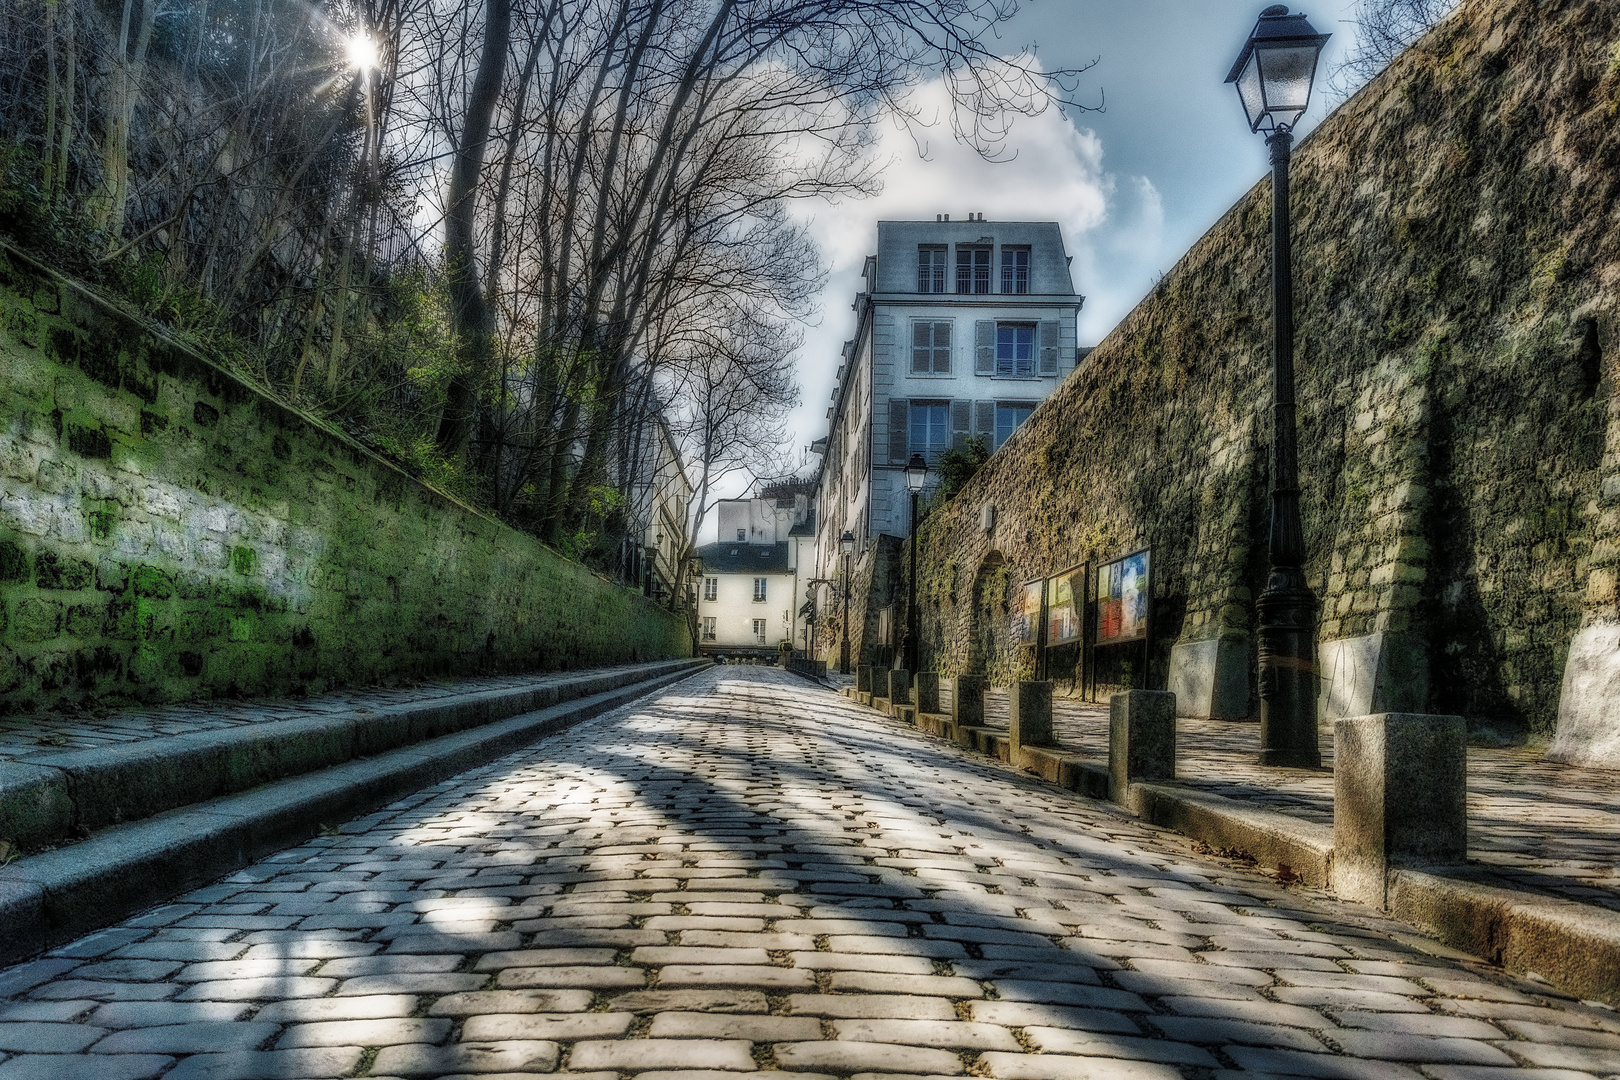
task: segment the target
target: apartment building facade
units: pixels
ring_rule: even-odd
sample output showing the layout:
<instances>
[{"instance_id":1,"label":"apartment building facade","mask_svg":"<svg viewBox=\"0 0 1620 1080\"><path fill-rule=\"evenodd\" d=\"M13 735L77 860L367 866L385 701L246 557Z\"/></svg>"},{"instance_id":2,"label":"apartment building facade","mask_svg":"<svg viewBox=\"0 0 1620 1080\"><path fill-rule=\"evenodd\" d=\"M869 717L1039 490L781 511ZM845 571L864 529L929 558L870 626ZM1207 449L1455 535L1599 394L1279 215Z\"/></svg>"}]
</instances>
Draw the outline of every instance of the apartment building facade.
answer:
<instances>
[{"instance_id":1,"label":"apartment building facade","mask_svg":"<svg viewBox=\"0 0 1620 1080\"><path fill-rule=\"evenodd\" d=\"M1059 225L1054 222L992 222L975 213L966 220L894 221L878 223L877 249L863 267L863 291L855 297L856 336L844 346L828 416L828 435L811 446L822 457L816 501L818 516L814 561L817 579L836 580L841 570L839 540L847 531L855 537L856 561L868 558L882 536L903 537L909 533L909 500L902 469L912 453L921 453L932 466L949 446L961 447L969 436L981 436L993 452L1008 440L1077 363L1076 319L1085 299L1075 291Z\"/></svg>"},{"instance_id":2,"label":"apartment building facade","mask_svg":"<svg viewBox=\"0 0 1620 1080\"><path fill-rule=\"evenodd\" d=\"M809 569L814 538L813 491L808 483L790 481L767 488L754 498L721 501L717 506L718 541L699 549L701 568L697 606L700 654L706 655L774 655L784 640L802 649L804 587L799 578L801 568Z\"/></svg>"}]
</instances>

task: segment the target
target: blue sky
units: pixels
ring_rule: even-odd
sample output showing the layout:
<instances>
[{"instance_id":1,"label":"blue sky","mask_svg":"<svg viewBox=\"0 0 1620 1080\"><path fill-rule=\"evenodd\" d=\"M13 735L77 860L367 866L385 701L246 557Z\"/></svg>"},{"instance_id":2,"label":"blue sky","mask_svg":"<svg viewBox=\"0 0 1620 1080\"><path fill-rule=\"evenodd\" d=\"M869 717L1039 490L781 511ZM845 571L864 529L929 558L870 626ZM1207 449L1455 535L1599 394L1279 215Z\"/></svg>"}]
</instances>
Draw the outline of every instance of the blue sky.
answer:
<instances>
[{"instance_id":1,"label":"blue sky","mask_svg":"<svg viewBox=\"0 0 1620 1080\"><path fill-rule=\"evenodd\" d=\"M1225 210L1268 171L1263 139L1248 132L1235 91L1222 82L1264 3L1260 0L1024 0L1021 12L1003 31L1006 52L1033 43L1047 69L1097 62L1081 79L1079 98L1106 103L1102 112L1050 113L1016 123L1009 144L1018 154L1012 163L990 164L953 142L943 126L928 144L928 160L920 160L909 137L886 131L876 151L886 163L884 193L874 198L798 208L821 245L830 272L817 319L807 330L799 367L804 403L792 417L793 444L801 448L823 433L840 343L854 333L853 297L862 260L875 244L875 221L985 212L990 219L1060 220L1078 288L1088 299L1078 327L1082 344L1097 343ZM1324 84L1353 38L1353 0L1329 0L1303 6L1318 30L1334 34L1324 54L1313 102L1301 130L1315 126L1337 103Z\"/></svg>"}]
</instances>

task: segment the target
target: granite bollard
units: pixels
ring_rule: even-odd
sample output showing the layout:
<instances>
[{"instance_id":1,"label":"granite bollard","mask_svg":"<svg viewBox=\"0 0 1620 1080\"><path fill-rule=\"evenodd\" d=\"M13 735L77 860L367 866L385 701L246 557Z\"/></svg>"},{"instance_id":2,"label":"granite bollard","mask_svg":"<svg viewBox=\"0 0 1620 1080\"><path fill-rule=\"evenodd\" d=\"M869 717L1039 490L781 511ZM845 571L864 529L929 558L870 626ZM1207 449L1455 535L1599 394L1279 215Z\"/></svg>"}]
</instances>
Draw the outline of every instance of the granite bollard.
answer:
<instances>
[{"instance_id":1,"label":"granite bollard","mask_svg":"<svg viewBox=\"0 0 1620 1080\"><path fill-rule=\"evenodd\" d=\"M953 724L959 727L981 727L984 721L984 693L986 685L986 677L975 675L959 675L953 680L951 701L950 718Z\"/></svg>"},{"instance_id":2,"label":"granite bollard","mask_svg":"<svg viewBox=\"0 0 1620 1080\"><path fill-rule=\"evenodd\" d=\"M857 665L856 672L856 692L872 692L872 680L873 670L872 665Z\"/></svg>"},{"instance_id":3,"label":"granite bollard","mask_svg":"<svg viewBox=\"0 0 1620 1080\"><path fill-rule=\"evenodd\" d=\"M937 672L917 672L914 678L915 700L918 713L940 713L939 694L940 677Z\"/></svg>"},{"instance_id":4,"label":"granite bollard","mask_svg":"<svg viewBox=\"0 0 1620 1080\"><path fill-rule=\"evenodd\" d=\"M1169 692L1132 690L1110 696L1109 761L1109 799L1120 804L1126 802L1130 785L1137 781L1169 780L1175 777L1177 696Z\"/></svg>"},{"instance_id":5,"label":"granite bollard","mask_svg":"<svg viewBox=\"0 0 1620 1080\"><path fill-rule=\"evenodd\" d=\"M911 695L912 673L905 669L892 669L887 672L887 696L891 711L901 705L907 705L911 703Z\"/></svg>"},{"instance_id":6,"label":"granite bollard","mask_svg":"<svg viewBox=\"0 0 1620 1080\"><path fill-rule=\"evenodd\" d=\"M1465 864L1467 847L1466 796L1466 723L1461 716L1403 713L1383 713L1335 720L1333 889L1341 896L1382 907L1385 903L1388 871L1392 868L1430 869Z\"/></svg>"},{"instance_id":7,"label":"granite bollard","mask_svg":"<svg viewBox=\"0 0 1620 1080\"><path fill-rule=\"evenodd\" d=\"M1009 691L1010 741L1011 749L1014 754L1023 746L1051 746L1055 743L1052 719L1053 681L1019 681Z\"/></svg>"}]
</instances>

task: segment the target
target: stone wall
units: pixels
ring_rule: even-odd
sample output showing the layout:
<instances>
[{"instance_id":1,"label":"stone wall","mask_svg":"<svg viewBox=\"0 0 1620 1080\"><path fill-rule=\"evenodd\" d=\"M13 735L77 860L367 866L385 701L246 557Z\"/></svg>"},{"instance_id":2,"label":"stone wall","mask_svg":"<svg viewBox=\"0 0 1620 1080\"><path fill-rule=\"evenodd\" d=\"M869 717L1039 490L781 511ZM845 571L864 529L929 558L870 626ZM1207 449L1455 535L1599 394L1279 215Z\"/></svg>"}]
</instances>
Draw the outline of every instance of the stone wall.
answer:
<instances>
[{"instance_id":1,"label":"stone wall","mask_svg":"<svg viewBox=\"0 0 1620 1080\"><path fill-rule=\"evenodd\" d=\"M260 393L195 352L165 339L88 291L0 248L0 715L84 702L169 701L224 695L296 693L437 675L582 667L691 654L685 620L563 559L535 541L418 482L339 432Z\"/></svg>"},{"instance_id":2,"label":"stone wall","mask_svg":"<svg viewBox=\"0 0 1620 1080\"><path fill-rule=\"evenodd\" d=\"M1325 716L1405 709L1468 715L1477 737L1560 734L1559 755L1620 766L1620 428L1611 387L1620 255L1620 9L1617 0L1470 0L1297 147L1293 172L1299 435L1310 580L1320 599L1320 662ZM985 575L1019 581L1152 545L1157 648L1146 681L1180 690L1187 713L1240 717L1254 714L1253 602L1264 582L1268 447L1270 179L1264 180L1227 213L948 506L926 522L923 574L926 647L941 671L988 670L1003 680L1028 669L1030 658L986 629ZM979 528L984 503L997 507L993 532ZM1265 147L1255 138L1254 169L1264 170Z\"/></svg>"}]
</instances>

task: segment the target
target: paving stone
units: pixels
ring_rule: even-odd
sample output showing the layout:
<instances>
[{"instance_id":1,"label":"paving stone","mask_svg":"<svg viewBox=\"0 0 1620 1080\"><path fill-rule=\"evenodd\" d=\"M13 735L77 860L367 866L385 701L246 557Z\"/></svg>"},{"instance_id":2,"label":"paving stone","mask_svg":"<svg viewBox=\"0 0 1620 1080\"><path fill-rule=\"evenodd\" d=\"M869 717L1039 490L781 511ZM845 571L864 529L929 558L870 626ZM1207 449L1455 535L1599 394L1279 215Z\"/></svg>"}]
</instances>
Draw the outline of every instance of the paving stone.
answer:
<instances>
[{"instance_id":1,"label":"paving stone","mask_svg":"<svg viewBox=\"0 0 1620 1080\"><path fill-rule=\"evenodd\" d=\"M1503 1033L1496 1027L1481 1020L1428 1013L1382 1013L1341 1010L1332 1014L1338 1024L1345 1027L1404 1034L1472 1039L1501 1039ZM1572 1033L1565 1027L1547 1028L1554 1037L1543 1041L1564 1041L1564 1037ZM1502 1026L1512 1033L1531 1037L1517 1030L1513 1021L1505 1021ZM1620 1038L1616 1038L1613 1045L1620 1048Z\"/></svg>"},{"instance_id":2,"label":"paving stone","mask_svg":"<svg viewBox=\"0 0 1620 1080\"><path fill-rule=\"evenodd\" d=\"M18 1000L9 1002L0 1002L0 1021L67 1022L98 1006L99 1002L87 1000L47 1001ZM104 1023L97 1026L109 1026Z\"/></svg>"},{"instance_id":3,"label":"paving stone","mask_svg":"<svg viewBox=\"0 0 1620 1080\"><path fill-rule=\"evenodd\" d=\"M1308 1054L1290 1050L1236 1046L1223 1047L1224 1054L1248 1071L1333 1080L1419 1080L1420 1074L1410 1067L1385 1061L1369 1061L1324 1054Z\"/></svg>"},{"instance_id":4,"label":"paving stone","mask_svg":"<svg viewBox=\"0 0 1620 1080\"><path fill-rule=\"evenodd\" d=\"M0 1064L0 1080L150 1080L164 1073L175 1062L173 1057L156 1055L130 1055L102 1056L91 1054L68 1055L52 1054L48 1055L25 1055L11 1058Z\"/></svg>"},{"instance_id":5,"label":"paving stone","mask_svg":"<svg viewBox=\"0 0 1620 1080\"><path fill-rule=\"evenodd\" d=\"M968 1010L972 1020L1012 1027L1036 1026L1059 1027L1133 1035L1141 1035L1141 1029L1129 1016L1118 1012L1021 1002L1003 1001L976 1001L968 1004Z\"/></svg>"},{"instance_id":6,"label":"paving stone","mask_svg":"<svg viewBox=\"0 0 1620 1080\"><path fill-rule=\"evenodd\" d=\"M1552 1044L1599 1047L1605 1047L1620 1052L1620 1034L1511 1019L1505 1019L1499 1022L1502 1028L1528 1041ZM1434 1019L1456 1023L1471 1023L1463 1018L1438 1018ZM1482 1038L1491 1038L1496 1036L1484 1035L1471 1031L1467 1037ZM1461 1034L1460 1032L1423 1032L1427 1034ZM1481 1027L1487 1028L1490 1026L1474 1021Z\"/></svg>"},{"instance_id":7,"label":"paving stone","mask_svg":"<svg viewBox=\"0 0 1620 1080\"><path fill-rule=\"evenodd\" d=\"M253 1018L259 1021L285 1023L310 1023L352 1020L373 1020L409 1017L415 1012L417 997L410 995L375 995L362 997L339 997L291 1000L270 1003L259 1010Z\"/></svg>"},{"instance_id":8,"label":"paving stone","mask_svg":"<svg viewBox=\"0 0 1620 1080\"><path fill-rule=\"evenodd\" d=\"M64 999L85 998L101 1000L159 1000L171 997L183 988L177 984L153 983L134 983L72 979L42 984L31 991L31 996L43 999Z\"/></svg>"},{"instance_id":9,"label":"paving stone","mask_svg":"<svg viewBox=\"0 0 1620 1080\"><path fill-rule=\"evenodd\" d=\"M763 1013L769 1011L769 1001L764 993L751 990L715 990L694 989L642 991L617 995L610 1000L613 1009L643 1014L667 1012Z\"/></svg>"},{"instance_id":10,"label":"paving stone","mask_svg":"<svg viewBox=\"0 0 1620 1080\"><path fill-rule=\"evenodd\" d=\"M574 1046L569 1057L570 1071L596 1069L626 1071L648 1069L699 1069L737 1071L754 1071L758 1068L751 1054L751 1042L739 1040L698 1039L641 1039L620 1041L584 1041Z\"/></svg>"},{"instance_id":11,"label":"paving stone","mask_svg":"<svg viewBox=\"0 0 1620 1080\"><path fill-rule=\"evenodd\" d=\"M1601 1074L1612 1074L1620 1071L1620 1057L1612 1048L1571 1045L1551 1045L1527 1042L1513 1042L1505 1045L1510 1047L1514 1055L1533 1065L1542 1067L1588 1071Z\"/></svg>"},{"instance_id":12,"label":"paving stone","mask_svg":"<svg viewBox=\"0 0 1620 1080\"><path fill-rule=\"evenodd\" d=\"M99 1027L117 1029L200 1022L226 1022L241 1019L251 1006L243 1002L184 1002L156 1001L152 1002L116 1002L100 1005L90 1017L89 1022Z\"/></svg>"},{"instance_id":13,"label":"paving stone","mask_svg":"<svg viewBox=\"0 0 1620 1080\"><path fill-rule=\"evenodd\" d=\"M1004 1027L986 1023L913 1019L839 1019L831 1023L838 1040L900 1044L959 1049L988 1050L1019 1050L1019 1044Z\"/></svg>"},{"instance_id":14,"label":"paving stone","mask_svg":"<svg viewBox=\"0 0 1620 1080\"><path fill-rule=\"evenodd\" d=\"M461 1033L462 1040L478 1042L514 1040L527 1041L535 1040L568 1042L585 1039L599 1039L619 1037L627 1033L636 1016L628 1012L588 1013L564 1013L480 1014L468 1016Z\"/></svg>"},{"instance_id":15,"label":"paving stone","mask_svg":"<svg viewBox=\"0 0 1620 1080\"><path fill-rule=\"evenodd\" d=\"M483 989L490 981L490 975L478 973L401 972L386 975L360 976L343 980L336 991L339 996L360 996L406 994L446 994Z\"/></svg>"},{"instance_id":16,"label":"paving stone","mask_svg":"<svg viewBox=\"0 0 1620 1080\"><path fill-rule=\"evenodd\" d=\"M218 1051L255 1049L277 1033L278 1026L270 1023L250 1022L200 1022L194 1023L153 1026L114 1032L95 1044L95 1053L203 1054Z\"/></svg>"},{"instance_id":17,"label":"paving stone","mask_svg":"<svg viewBox=\"0 0 1620 1080\"><path fill-rule=\"evenodd\" d=\"M1057 1055L1033 1055L993 1052L980 1055L979 1062L989 1076L1004 1080L1133 1080L1181 1080L1182 1072L1171 1066L1147 1062Z\"/></svg>"},{"instance_id":18,"label":"paving stone","mask_svg":"<svg viewBox=\"0 0 1620 1080\"><path fill-rule=\"evenodd\" d=\"M547 1073L555 1070L559 1059L558 1044L542 1041L500 1041L496 1042L475 1042L439 1047L417 1044L383 1047L373 1063L372 1074L378 1076L417 1077L421 1076L437 1078L456 1073L486 1074L491 1073Z\"/></svg>"},{"instance_id":19,"label":"paving stone","mask_svg":"<svg viewBox=\"0 0 1620 1080\"><path fill-rule=\"evenodd\" d=\"M827 952L794 952L789 955L795 967L810 970L848 970L913 975L928 975L934 972L934 961L921 957L837 953Z\"/></svg>"},{"instance_id":20,"label":"paving stone","mask_svg":"<svg viewBox=\"0 0 1620 1080\"><path fill-rule=\"evenodd\" d=\"M0 1022L0 1052L19 1053L69 1054L83 1050L106 1034L106 1029L93 1026L65 1023L33 1022Z\"/></svg>"},{"instance_id":21,"label":"paving stone","mask_svg":"<svg viewBox=\"0 0 1620 1080\"><path fill-rule=\"evenodd\" d=\"M658 986L667 988L700 987L753 987L779 991L803 989L815 986L811 971L761 965L693 965L677 964L661 968L658 973Z\"/></svg>"},{"instance_id":22,"label":"paving stone","mask_svg":"<svg viewBox=\"0 0 1620 1080\"><path fill-rule=\"evenodd\" d=\"M492 971L507 968L526 968L550 966L563 967L613 964L617 951L610 948L591 949L575 948L571 949L545 949L510 951L487 953L480 957L474 966L474 971Z\"/></svg>"},{"instance_id":23,"label":"paving stone","mask_svg":"<svg viewBox=\"0 0 1620 1080\"><path fill-rule=\"evenodd\" d=\"M320 997L332 991L338 984L338 979L307 977L273 977L237 979L193 984L176 997L179 1001L231 1001L264 1000L292 997Z\"/></svg>"},{"instance_id":24,"label":"paving stone","mask_svg":"<svg viewBox=\"0 0 1620 1080\"><path fill-rule=\"evenodd\" d=\"M777 1044L773 1049L777 1063L788 1070L824 1068L836 1072L876 1071L915 1074L960 1075L965 1071L960 1058L946 1050L871 1042L825 1041Z\"/></svg>"},{"instance_id":25,"label":"paving stone","mask_svg":"<svg viewBox=\"0 0 1620 1080\"><path fill-rule=\"evenodd\" d=\"M1018 1001L1109 1009L1147 1011L1146 1002L1136 994L1110 988L1082 984L1019 980L999 980L994 983L999 1000Z\"/></svg>"},{"instance_id":26,"label":"paving stone","mask_svg":"<svg viewBox=\"0 0 1620 1080\"><path fill-rule=\"evenodd\" d=\"M646 1034L650 1039L681 1038L735 1039L765 1043L814 1040L822 1037L820 1021L813 1017L765 1016L741 1014L668 1012L657 1014Z\"/></svg>"},{"instance_id":27,"label":"paving stone","mask_svg":"<svg viewBox=\"0 0 1620 1080\"><path fill-rule=\"evenodd\" d=\"M1207 1050L1180 1042L1084 1031L1066 1028L1025 1027L1025 1036L1034 1047L1046 1053L1104 1057L1120 1057L1200 1067L1215 1067L1220 1063Z\"/></svg>"},{"instance_id":28,"label":"paving stone","mask_svg":"<svg viewBox=\"0 0 1620 1080\"><path fill-rule=\"evenodd\" d=\"M164 1080L320 1080L351 1075L363 1056L362 1047L346 1047L253 1052L201 1054L183 1059L172 1072L165 1074Z\"/></svg>"},{"instance_id":29,"label":"paving stone","mask_svg":"<svg viewBox=\"0 0 1620 1080\"><path fill-rule=\"evenodd\" d=\"M500 990L451 993L439 998L429 1009L429 1015L472 1016L487 1013L538 1013L582 1011L590 1007L593 995L589 990L567 989L563 990ZM627 1011L635 1011L626 1006L618 1005Z\"/></svg>"},{"instance_id":30,"label":"paving stone","mask_svg":"<svg viewBox=\"0 0 1620 1080\"><path fill-rule=\"evenodd\" d=\"M870 992L882 994L899 994L928 995L957 998L979 998L984 996L983 988L974 980L947 976L918 976L860 972L837 972L831 976L831 989L843 992Z\"/></svg>"},{"instance_id":31,"label":"paving stone","mask_svg":"<svg viewBox=\"0 0 1620 1080\"><path fill-rule=\"evenodd\" d=\"M636 988L644 986L647 980L646 972L638 968L625 968L609 966L583 967L569 966L565 967L511 968L500 970L495 976L494 987L502 989L537 988L584 988L607 989Z\"/></svg>"},{"instance_id":32,"label":"paving stone","mask_svg":"<svg viewBox=\"0 0 1620 1080\"><path fill-rule=\"evenodd\" d=\"M452 1023L449 1019L387 1018L330 1021L296 1024L286 1029L274 1045L276 1049L350 1046L377 1047L410 1043L440 1043L450 1032Z\"/></svg>"},{"instance_id":33,"label":"paving stone","mask_svg":"<svg viewBox=\"0 0 1620 1080\"><path fill-rule=\"evenodd\" d=\"M842 994L836 995L794 994L788 996L787 1006L790 1013L837 1018L861 1019L866 1018L888 1018L930 1020L954 1020L957 1014L953 1005L942 997L871 994Z\"/></svg>"},{"instance_id":34,"label":"paving stone","mask_svg":"<svg viewBox=\"0 0 1620 1080\"><path fill-rule=\"evenodd\" d=\"M138 959L114 959L75 967L75 976L80 979L122 981L155 981L169 978L182 968L183 964L177 961Z\"/></svg>"}]
</instances>

